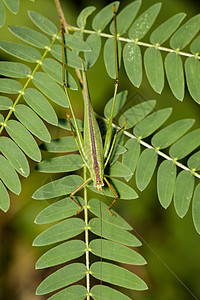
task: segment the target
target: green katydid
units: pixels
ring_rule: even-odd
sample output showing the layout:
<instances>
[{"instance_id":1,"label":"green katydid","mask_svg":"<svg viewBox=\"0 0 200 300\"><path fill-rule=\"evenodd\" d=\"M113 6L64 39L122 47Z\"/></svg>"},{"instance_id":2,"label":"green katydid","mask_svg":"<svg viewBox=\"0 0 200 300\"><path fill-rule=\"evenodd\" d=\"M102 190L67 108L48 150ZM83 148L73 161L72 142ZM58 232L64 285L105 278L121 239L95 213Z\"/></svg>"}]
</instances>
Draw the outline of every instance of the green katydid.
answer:
<instances>
[{"instance_id":1,"label":"green katydid","mask_svg":"<svg viewBox=\"0 0 200 300\"><path fill-rule=\"evenodd\" d=\"M109 210L118 198L117 192L116 192L107 179L104 174L104 170L108 162L112 152L116 139L117 135L121 129L118 132L117 131L112 141L112 124L115 101L117 93L118 87L118 66L117 43L116 9L114 5L113 10L113 14L115 34L115 57L116 75L114 93L112 107L105 139L104 148L100 131L90 99L85 70L84 62L82 62L82 75L83 79L79 74L79 80L82 87L82 90L84 102L84 140L77 123L70 99L65 82L65 73L64 64L65 60L64 39L64 29L67 34L66 22L60 6L59 1L55 1L56 3L60 18L60 22L62 27L63 55L63 84L64 88L69 104L69 106L74 124L76 135L73 130L69 115L67 116L70 124L72 133L74 137L83 160L89 171L91 177L89 178L73 192L70 194L70 198L78 204L79 208L77 214L81 211L82 207L74 198L74 195L88 183L93 180L94 185L98 190L102 190L105 182L108 186L112 192L115 198L108 208L109 213L112 215L114 214Z\"/></svg>"}]
</instances>

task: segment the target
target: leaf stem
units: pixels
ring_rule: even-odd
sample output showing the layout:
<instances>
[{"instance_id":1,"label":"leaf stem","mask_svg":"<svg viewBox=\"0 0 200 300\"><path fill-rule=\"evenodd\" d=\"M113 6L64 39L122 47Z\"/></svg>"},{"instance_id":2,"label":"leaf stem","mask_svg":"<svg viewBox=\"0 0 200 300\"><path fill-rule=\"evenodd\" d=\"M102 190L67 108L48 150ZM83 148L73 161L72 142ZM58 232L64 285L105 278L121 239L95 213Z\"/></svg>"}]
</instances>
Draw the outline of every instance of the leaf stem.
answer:
<instances>
[{"instance_id":1,"label":"leaf stem","mask_svg":"<svg viewBox=\"0 0 200 300\"><path fill-rule=\"evenodd\" d=\"M37 59L37 64L31 74L29 75L27 80L24 85L22 90L20 90L18 95L17 98L13 104L13 105L10 109L3 123L0 128L0 134L1 134L3 130L6 125L7 120L8 121L15 109L15 107L18 103L24 93L24 92L26 88L33 78L33 76L38 69L42 63L43 60L47 55L50 51L51 50L51 46L55 43L56 39L56 35L48 47L46 47L46 49L41 58L39 61ZM60 33L60 31L57 35L57 37Z\"/></svg>"},{"instance_id":2,"label":"leaf stem","mask_svg":"<svg viewBox=\"0 0 200 300\"><path fill-rule=\"evenodd\" d=\"M125 135L131 138L136 139L138 140L140 144L147 148L150 148L155 150L159 156L163 157L165 159L170 160L174 162L174 164L183 169L187 171L189 171L196 177L200 179L200 174L192 170L181 163L175 159L174 159L157 149L151 145L138 138L129 132L125 130L123 131ZM112 127L118 129L118 130L122 128L118 126L113 123L112 122ZM103 120L108 123L108 121L103 117L96 114L98 117L98 118Z\"/></svg>"},{"instance_id":3,"label":"leaf stem","mask_svg":"<svg viewBox=\"0 0 200 300\"><path fill-rule=\"evenodd\" d=\"M88 187L84 186L84 202L85 200L84 210L85 228L85 237L86 251L85 256L86 254L86 266L87 270L86 279L86 287L88 292L87 299L88 300L90 300L90 272L89 274L90 269L89 252L89 238L88 229L89 231L88 224L88 203L87 188ZM88 167L84 166L84 181L88 180L87 179L87 168Z\"/></svg>"},{"instance_id":4,"label":"leaf stem","mask_svg":"<svg viewBox=\"0 0 200 300\"><path fill-rule=\"evenodd\" d=\"M200 61L200 56L199 56L195 54L184 52L177 49L173 49L161 46L143 42L136 40L128 38L120 37L118 37L118 40L124 42L130 43L131 42L136 43L137 45L146 47L159 49L159 50L171 53L173 52L177 53L177 51L179 55L189 57L194 57L199 59ZM89 34L93 34L97 33L97 32L93 30L89 30L76 27L72 26L69 25L68 28L69 31L81 31L84 33ZM99 36L107 38L112 38L115 37L111 34L107 34L102 32L98 32Z\"/></svg>"}]
</instances>

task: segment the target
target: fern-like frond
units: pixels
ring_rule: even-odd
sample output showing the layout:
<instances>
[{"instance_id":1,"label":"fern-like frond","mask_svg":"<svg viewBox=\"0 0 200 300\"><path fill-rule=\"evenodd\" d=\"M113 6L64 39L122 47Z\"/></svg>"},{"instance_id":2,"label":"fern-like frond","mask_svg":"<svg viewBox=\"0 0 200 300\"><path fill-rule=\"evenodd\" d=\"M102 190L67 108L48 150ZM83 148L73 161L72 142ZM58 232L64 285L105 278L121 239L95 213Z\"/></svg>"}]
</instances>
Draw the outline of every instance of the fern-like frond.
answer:
<instances>
[{"instance_id":1,"label":"fern-like frond","mask_svg":"<svg viewBox=\"0 0 200 300\"><path fill-rule=\"evenodd\" d=\"M1 208L6 211L9 207L9 197L3 184L10 190L18 195L21 189L18 176L15 170L23 176L27 177L29 174L29 166L25 154L37 162L41 160L41 154L34 136L40 140L48 143L52 139L44 121L53 125L58 125L58 118L51 103L53 102L63 107L68 107L68 103L62 87L62 65L50 56L51 51L55 56L54 50L60 51L60 44L57 27L50 21L37 12L29 12L29 16L36 26L44 32L42 33L27 27L19 26L9 26L10 32L26 43L25 44L15 43L7 41L0 41L0 48L4 51L18 59L23 60L25 63L4 61L0 62L0 74L4 76L0 81L0 90L3 94L0 98L0 106L1 110L7 111L7 115L1 119L1 135L5 129L9 137L1 136L1 151L4 156L1 156L3 164L5 164L4 174L0 176L2 181L1 189L4 196L1 202ZM78 49L81 51L89 51L90 47L83 41L72 36L67 39L73 49ZM68 60L69 65L81 67L81 59L69 49L70 54ZM77 89L77 84L71 75L66 70L67 86L72 89ZM5 95L10 94L16 95L14 102ZM26 65L26 61L32 63L32 68ZM19 104L24 98L26 104ZM46 34L52 36L50 41ZM44 72L39 71L41 66ZM10 176L10 182L6 179ZM81 42L79 46L78 40Z\"/></svg>"},{"instance_id":2,"label":"fern-like frond","mask_svg":"<svg viewBox=\"0 0 200 300\"><path fill-rule=\"evenodd\" d=\"M155 29L150 36L150 43L143 41L144 36L149 32L156 19L159 14L161 7L161 3L154 4L136 18L141 4L141 1L134 1L122 10L117 17L119 62L121 59L122 47L122 43L124 44L123 55L123 60L126 72L128 77L134 86L138 87L141 85L143 74L143 69L142 65L143 59L141 51L141 47L147 48L144 54L144 65L146 74L150 84L157 93L161 93L164 87L165 81L165 72L170 87L173 94L178 100L183 100L185 91L185 85L184 72L186 77L186 83L192 97L196 102L200 102L200 94L198 90L199 82L198 74L199 62L199 37L196 36L200 28L200 15L198 14L187 21L180 27L181 23L187 14L179 13L171 17ZM89 35L86 40L91 47L92 51L85 54L86 65L89 69L96 61L100 52L101 42L101 37L106 38L106 42L104 46L104 58L106 70L110 77L115 78L114 63L111 59L114 47L114 38L113 21L110 27L111 34L102 32L110 20L109 16L110 10L110 4L97 14L94 18L92 25L93 30L86 29L86 23L80 28L69 26L69 30L73 32L82 31ZM189 53L182 50L191 43ZM161 46L169 40L170 48ZM183 57L187 57L184 70L183 63ZM168 52L164 60L162 54ZM108 17L103 14L108 11ZM126 22L124 22L124 14L126 17Z\"/></svg>"},{"instance_id":3,"label":"fern-like frond","mask_svg":"<svg viewBox=\"0 0 200 300\"><path fill-rule=\"evenodd\" d=\"M123 264L142 265L146 263L143 257L130 247L137 247L141 245L140 241L130 233L131 226L114 211L114 217L110 216L104 203L95 198L88 201L87 191L98 192L90 182L84 189L84 197L75 197L76 201L83 206L84 219L75 216L78 206L67 196L76 190L86 179L86 170L83 174L73 174L85 168L80 154L70 152L77 152L77 146L72 136L65 136L51 141L48 123L69 131L71 127L68 119L59 119L54 109L55 104L64 109L69 107L63 88L61 33L53 23L39 13L31 11L28 15L38 30L16 25L9 27L10 33L23 42L0 41L0 49L10 55L16 58L18 62L0 61L0 93L0 110L4 111L0 116L0 160L1 164L0 177L0 208L6 212L10 206L9 191L19 195L21 190L20 175L27 177L30 172L27 156L37 162L36 168L39 172L59 174L59 178L43 185L35 191L33 198L37 200L53 199L52 203L38 214L35 221L38 224L52 224L34 239L33 246L53 246L40 257L36 264L36 268L40 269L58 266L56 271L43 280L36 291L38 295L56 292L48 299L84 299L90 295L95 299L99 299L99 293L103 299L131 299L109 285L144 291L148 287L141 278L124 268ZM127 90L117 94L114 115L113 134L126 123L125 131L120 132L105 172L108 181L115 189L120 199L132 200L138 197L137 191L126 183L135 175L136 187L141 191L147 187L159 163L157 174L157 188L159 201L164 208L168 208L173 200L177 215L182 218L187 214L191 201L194 226L200 234L199 201L199 185L194 182L200 179L200 151L195 152L200 145L200 129L189 131L194 123L194 119L182 119L164 127L164 123L170 116L173 109L169 108L153 111L156 104L154 99L126 108ZM186 14L182 13L174 15L150 33L150 31L161 9L161 4L157 3L148 8L144 13L139 13L141 1L135 1L124 8L117 16L117 30L119 66L124 65L127 76L135 87L140 87L144 71L154 92L161 93L165 85L165 74L171 90L177 99L183 100L186 84L193 99L200 104L199 73L199 48L200 38L196 36L200 28L200 15L196 15L180 26ZM91 28L87 28L87 19L95 10L94 6L86 7L77 18L77 27L68 25L69 33L65 34L66 45L65 50L67 59L65 67L73 69L82 69L82 61L84 56L86 69L90 69L96 63L103 47L105 68L110 78L115 78L114 45L113 4L119 10L119 2L115 0L97 13L91 23ZM109 100L104 111L105 119L101 117L99 122L103 139L110 114L112 99ZM66 87L77 91L78 86L73 76L65 69ZM79 285L69 286L84 278L95 281L92 289ZM11 11L17 12L18 1L3 0ZM57 156L41 162L41 150L56 154ZM0 25L4 23L5 17L4 3L0 0ZM115 197L106 185L99 194L108 197ZM85 255L86 264L71 261ZM81 132L85 124L78 119ZM182 51L190 45L190 53ZM79 235L85 236L85 242L79 239ZM96 280L104 281L102 285L96 284ZM150 42L144 38L149 32ZM15 97L14 101L7 97L8 94ZM164 47L167 42L171 47ZM145 48L144 55L140 48Z\"/></svg>"},{"instance_id":4,"label":"fern-like frond","mask_svg":"<svg viewBox=\"0 0 200 300\"><path fill-rule=\"evenodd\" d=\"M193 196L195 189L195 178L199 181L200 175L198 172L199 168L200 152L193 153L200 145L200 130L198 129L186 133L193 125L195 120L191 119L182 119L158 130L169 117L173 109L168 108L152 112L154 101L149 101L135 105L121 114L118 111L118 121L120 126L124 120L127 120L127 127L130 128L134 126L133 131L133 135L125 130L125 134L129 137L125 144L126 151L122 156L122 162L131 170L133 174L136 169L136 184L139 190L144 190L150 182L156 168L159 156L165 159L160 165L158 169L157 187L159 200L162 206L167 209L174 197L175 210L180 217L184 217L187 212L192 199L195 201ZM196 229L199 228L197 214L193 205L193 218ZM145 138L151 136L151 144L145 142ZM187 165L181 161L187 156ZM133 175L127 175L124 179L129 180ZM177 167L182 169L177 177ZM141 151L141 146L145 147L144 151ZM162 150L169 148L167 153Z\"/></svg>"}]
</instances>

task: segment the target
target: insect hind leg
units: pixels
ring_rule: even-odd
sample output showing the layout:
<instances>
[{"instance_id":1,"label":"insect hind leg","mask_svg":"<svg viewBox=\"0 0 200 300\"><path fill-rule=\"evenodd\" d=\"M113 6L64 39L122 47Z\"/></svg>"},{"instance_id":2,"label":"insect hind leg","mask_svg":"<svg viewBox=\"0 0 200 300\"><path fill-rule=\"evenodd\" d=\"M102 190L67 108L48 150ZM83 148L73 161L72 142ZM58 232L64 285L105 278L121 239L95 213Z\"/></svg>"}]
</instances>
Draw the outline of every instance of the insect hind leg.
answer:
<instances>
[{"instance_id":1,"label":"insect hind leg","mask_svg":"<svg viewBox=\"0 0 200 300\"><path fill-rule=\"evenodd\" d=\"M82 209L82 206L78 203L79 202L75 200L73 196L79 191L90 181L91 181L91 178L88 178L85 182L78 187L75 191L71 193L69 197L70 197L70 199L74 201L79 207L79 209L76 213L76 215L78 215Z\"/></svg>"},{"instance_id":2,"label":"insect hind leg","mask_svg":"<svg viewBox=\"0 0 200 300\"><path fill-rule=\"evenodd\" d=\"M110 184L106 177L104 177L104 179L111 191L115 197L115 198L112 202L107 209L111 216L114 216L114 212L113 214L110 210L111 208L117 200L119 198L116 192L112 186Z\"/></svg>"}]
</instances>

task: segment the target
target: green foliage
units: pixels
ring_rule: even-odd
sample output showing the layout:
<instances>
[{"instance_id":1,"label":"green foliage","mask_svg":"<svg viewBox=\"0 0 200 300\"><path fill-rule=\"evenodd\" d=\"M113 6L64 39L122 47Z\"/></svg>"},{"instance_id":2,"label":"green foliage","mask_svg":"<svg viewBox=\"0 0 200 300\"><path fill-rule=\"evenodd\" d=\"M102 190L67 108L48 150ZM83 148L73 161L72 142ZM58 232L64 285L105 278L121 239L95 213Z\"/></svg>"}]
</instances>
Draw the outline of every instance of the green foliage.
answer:
<instances>
[{"instance_id":1,"label":"green foliage","mask_svg":"<svg viewBox=\"0 0 200 300\"><path fill-rule=\"evenodd\" d=\"M10 10L13 14L17 14L17 13L19 9L19 0L1 0L0 3L0 27L2 27L4 25L6 17L6 12L5 5L9 11Z\"/></svg>"},{"instance_id":2,"label":"green foliage","mask_svg":"<svg viewBox=\"0 0 200 300\"><path fill-rule=\"evenodd\" d=\"M36 264L36 268L41 269L55 266L69 262L50 275L39 285L36 294L41 295L56 291L49 299L84 299L89 293L83 285L68 286L88 276L122 287L138 290L144 290L148 287L141 278L124 268L120 264L142 265L146 263L142 256L126 246L137 247L141 245L140 241L128 231L132 229L115 211L113 218L109 214L103 201L100 208L99 199L88 199L86 190L97 191L90 182L85 188L84 198L76 197L77 201L84 207L84 220L76 216L77 206L67 195L73 192L85 181L86 171L82 178L83 161L80 155L71 152L77 151L77 145L72 136L66 136L51 140L48 123L69 131L70 125L68 119L59 119L54 109L55 104L65 110L69 105L62 87L62 50L60 33L55 25L40 13L31 11L29 17L39 30L16 25L9 27L10 32L24 42L0 41L0 49L26 63L5 61L0 62L0 90L3 94L0 98L0 108L5 114L0 116L1 127L0 148L1 153L0 188L0 208L6 212L10 206L9 191L19 195L22 187L17 173L26 178L30 172L27 156L40 164L35 167L38 171L46 173L62 173L79 171L79 175L75 174L67 174L43 185L34 193L33 198L39 200L54 199L52 203L37 215L35 223L42 224L56 222L35 238L33 246L54 245L41 256ZM191 201L193 222L196 230L200 234L199 201L199 193L200 185L195 182L199 180L200 160L200 151L195 152L200 145L200 128L189 132L194 123L194 119L183 119L163 125L172 113L172 108L167 108L154 111L156 100L150 100L131 106L127 99L128 91L122 91L117 94L114 115L113 133L126 123L125 131L119 134L105 173L110 183L116 190L120 199L131 200L138 197L137 192L126 183L136 174L136 188L142 191L147 187L152 178L158 164L157 179L158 198L165 210L173 201L177 215L182 218L187 214ZM122 10L117 17L119 65L123 63L129 80L136 88L141 86L143 75L143 59L141 47L146 47L144 54L144 70L151 86L155 92L162 93L165 83L165 74L173 95L179 100L183 100L186 84L192 98L200 104L199 76L200 72L199 58L200 38L195 37L200 28L200 15L196 15L180 26L185 17L184 13L176 14L155 29L150 35L150 43L143 41L144 36L149 32L161 9L161 3L154 4L137 17L141 1L134 1ZM92 21L92 30L87 28L87 17L94 12L95 7L91 6L84 9L77 18L77 27L69 26L69 34L65 34L67 59L66 66L71 68L71 73L66 70L66 86L73 91L78 89L73 68L82 69L82 57L84 57L87 70L94 66L104 46L104 56L105 68L110 78L115 78L114 46L113 2L96 14ZM118 291L103 284L93 286L90 292L94 299L131 299ZM0 0L0 27L5 23L4 3L10 11L17 14L19 1ZM69 261L84 256L102 257L102 262L97 261L89 265ZM103 139L106 129L106 121L109 117L112 103L111 98L105 107L102 134ZM89 245L79 239L72 239L83 233L94 237ZM41 161L41 150L58 155ZM115 197L106 185L98 194ZM190 53L181 51L190 43ZM160 46L168 40L171 48ZM6 95L17 95L14 101ZM110 33L103 32L109 24ZM34 137L42 141L39 147ZM162 52L168 52L164 60ZM82 132L84 124L79 120ZM87 219L88 214L97 216ZM119 2L115 2L116 10L119 6ZM183 64L183 56L187 57ZM59 288L66 288L58 292Z\"/></svg>"}]
</instances>

